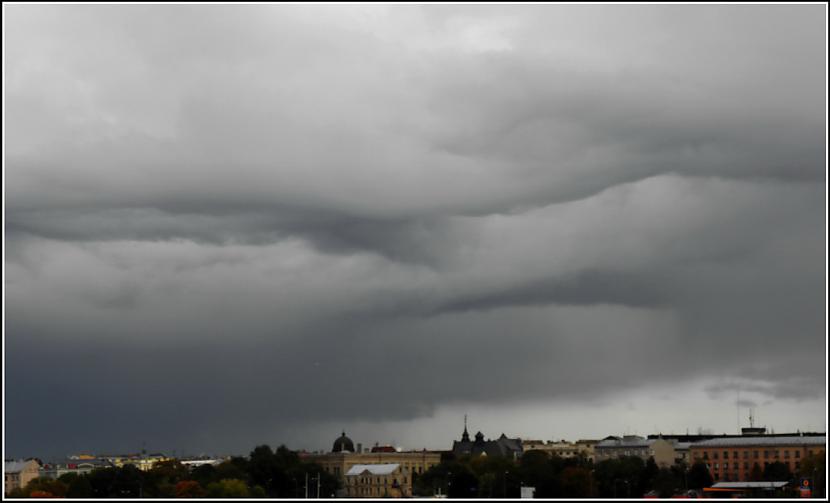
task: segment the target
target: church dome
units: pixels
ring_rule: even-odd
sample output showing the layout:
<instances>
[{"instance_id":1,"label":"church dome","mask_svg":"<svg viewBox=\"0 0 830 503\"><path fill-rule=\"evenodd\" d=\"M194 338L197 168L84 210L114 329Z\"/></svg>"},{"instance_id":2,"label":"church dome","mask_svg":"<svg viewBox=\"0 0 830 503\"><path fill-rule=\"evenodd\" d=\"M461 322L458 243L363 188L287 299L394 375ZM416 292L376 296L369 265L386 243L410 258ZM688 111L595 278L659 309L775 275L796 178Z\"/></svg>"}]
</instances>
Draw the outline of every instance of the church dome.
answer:
<instances>
[{"instance_id":1,"label":"church dome","mask_svg":"<svg viewBox=\"0 0 830 503\"><path fill-rule=\"evenodd\" d=\"M351 439L347 437L344 430L341 436L336 439L333 445L332 452L355 452L354 445Z\"/></svg>"}]
</instances>

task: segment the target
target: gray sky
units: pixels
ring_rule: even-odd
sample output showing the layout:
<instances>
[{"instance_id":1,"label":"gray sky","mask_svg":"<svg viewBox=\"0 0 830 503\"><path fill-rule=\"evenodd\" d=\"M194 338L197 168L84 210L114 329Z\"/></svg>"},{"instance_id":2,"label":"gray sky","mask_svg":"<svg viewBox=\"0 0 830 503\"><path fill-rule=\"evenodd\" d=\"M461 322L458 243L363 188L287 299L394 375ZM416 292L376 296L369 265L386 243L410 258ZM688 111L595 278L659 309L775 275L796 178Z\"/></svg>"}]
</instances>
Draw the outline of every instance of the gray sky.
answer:
<instances>
[{"instance_id":1,"label":"gray sky","mask_svg":"<svg viewBox=\"0 0 830 503\"><path fill-rule=\"evenodd\" d=\"M5 179L5 447L7 456L150 449L183 452L246 452L259 443L326 449L344 427L357 442L447 449L468 412L473 430L541 439L601 437L609 434L697 431L734 432L753 405L759 422L777 430L825 430L826 412L826 26L824 5L574 6L4 5Z\"/></svg>"}]
</instances>

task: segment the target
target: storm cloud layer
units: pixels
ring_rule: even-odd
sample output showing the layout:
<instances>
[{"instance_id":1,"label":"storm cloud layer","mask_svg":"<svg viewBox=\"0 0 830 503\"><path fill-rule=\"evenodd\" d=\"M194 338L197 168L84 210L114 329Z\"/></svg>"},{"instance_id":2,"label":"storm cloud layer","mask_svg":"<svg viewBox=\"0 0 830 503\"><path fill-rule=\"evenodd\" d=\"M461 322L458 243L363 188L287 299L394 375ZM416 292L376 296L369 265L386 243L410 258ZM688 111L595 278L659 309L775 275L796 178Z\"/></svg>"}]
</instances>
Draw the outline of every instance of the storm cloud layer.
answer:
<instances>
[{"instance_id":1,"label":"storm cloud layer","mask_svg":"<svg viewBox=\"0 0 830 503\"><path fill-rule=\"evenodd\" d=\"M14 455L132 448L145 440L160 448L245 450L259 442L322 446L337 433L321 425L430 419L441 408L466 403L501 411L527 404L589 404L616 396L637 401L651 386L699 388L716 397L740 388L787 425L822 424L825 400L826 6L561 6L5 5L5 449ZM574 423L530 431L582 434ZM287 437L300 424L312 440ZM651 427L652 411L641 410L641 428Z\"/></svg>"}]
</instances>

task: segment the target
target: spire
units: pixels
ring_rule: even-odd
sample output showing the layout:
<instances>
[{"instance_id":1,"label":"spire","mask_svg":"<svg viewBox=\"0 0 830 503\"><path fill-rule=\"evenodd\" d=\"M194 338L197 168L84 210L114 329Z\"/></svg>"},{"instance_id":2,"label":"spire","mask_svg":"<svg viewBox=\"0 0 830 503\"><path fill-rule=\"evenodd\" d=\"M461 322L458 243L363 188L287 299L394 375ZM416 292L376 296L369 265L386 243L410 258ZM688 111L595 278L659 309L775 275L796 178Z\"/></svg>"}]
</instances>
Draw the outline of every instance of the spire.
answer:
<instances>
[{"instance_id":1,"label":"spire","mask_svg":"<svg viewBox=\"0 0 830 503\"><path fill-rule=\"evenodd\" d=\"M467 416L465 413L464 418L464 428L462 436L462 441L464 442L468 442L470 441L469 436L467 429Z\"/></svg>"}]
</instances>

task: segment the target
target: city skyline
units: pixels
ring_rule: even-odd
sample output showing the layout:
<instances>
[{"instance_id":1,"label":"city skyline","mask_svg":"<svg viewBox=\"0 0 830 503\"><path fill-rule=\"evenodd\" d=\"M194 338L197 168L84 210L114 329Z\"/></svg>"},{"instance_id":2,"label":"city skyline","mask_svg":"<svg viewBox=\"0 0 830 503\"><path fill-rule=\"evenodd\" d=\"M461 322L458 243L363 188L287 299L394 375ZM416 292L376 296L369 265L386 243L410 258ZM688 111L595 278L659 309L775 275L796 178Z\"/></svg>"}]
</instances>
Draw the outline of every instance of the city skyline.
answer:
<instances>
[{"instance_id":1,"label":"city skyline","mask_svg":"<svg viewBox=\"0 0 830 503\"><path fill-rule=\"evenodd\" d=\"M259 443L311 450L324 447L343 429L357 439L439 449L460 436L463 415L488 437L581 438L629 433L738 432L753 408L759 424L781 431L826 431L826 5L42 5L4 4L4 449L7 457L132 450L136 447L244 453Z\"/></svg>"}]
</instances>

